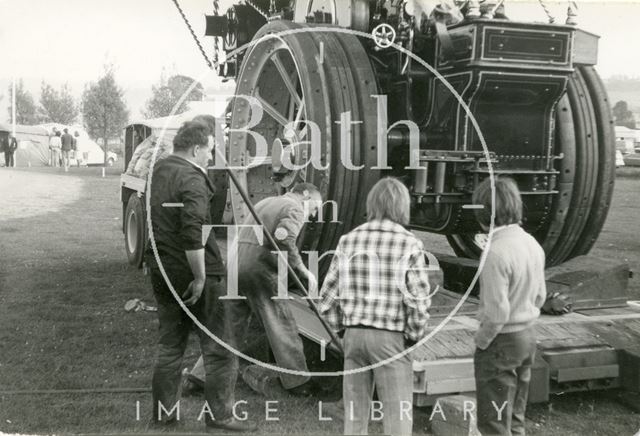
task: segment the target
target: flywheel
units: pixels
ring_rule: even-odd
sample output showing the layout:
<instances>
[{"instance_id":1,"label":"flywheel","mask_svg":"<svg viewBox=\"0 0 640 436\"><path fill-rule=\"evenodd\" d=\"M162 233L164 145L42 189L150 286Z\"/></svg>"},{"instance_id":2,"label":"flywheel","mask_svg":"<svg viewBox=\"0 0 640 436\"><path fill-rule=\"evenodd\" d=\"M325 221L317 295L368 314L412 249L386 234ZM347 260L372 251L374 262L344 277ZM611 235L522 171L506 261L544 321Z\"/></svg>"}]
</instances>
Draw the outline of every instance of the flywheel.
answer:
<instances>
[{"instance_id":1,"label":"flywheel","mask_svg":"<svg viewBox=\"0 0 640 436\"><path fill-rule=\"evenodd\" d=\"M261 28L246 51L238 78L231 118L228 149L229 162L254 204L267 197L282 194L299 182L309 182L318 186L326 203L321 217L305 225L299 242L301 249L324 251L334 248L340 236L365 220L366 195L381 175L370 168L375 166L376 130L369 127L376 121L376 100L371 96L378 94L378 86L368 55L359 39L351 35L315 30L311 27L286 21L272 21ZM250 213L234 185L230 190L235 223L242 223ZM315 139L320 147L310 146Z\"/></svg>"}]
</instances>

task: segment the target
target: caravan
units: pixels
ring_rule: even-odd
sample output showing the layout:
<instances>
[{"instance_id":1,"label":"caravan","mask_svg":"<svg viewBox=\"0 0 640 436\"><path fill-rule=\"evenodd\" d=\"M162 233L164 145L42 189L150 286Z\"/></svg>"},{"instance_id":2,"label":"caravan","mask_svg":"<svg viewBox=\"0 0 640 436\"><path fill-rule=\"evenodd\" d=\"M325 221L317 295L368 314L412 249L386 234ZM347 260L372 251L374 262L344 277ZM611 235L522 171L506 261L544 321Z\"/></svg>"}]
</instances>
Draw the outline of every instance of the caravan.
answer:
<instances>
[{"instance_id":1,"label":"caravan","mask_svg":"<svg viewBox=\"0 0 640 436\"><path fill-rule=\"evenodd\" d=\"M82 135L77 138L77 143L72 164L80 166L103 165L105 162L104 149L87 137L82 137ZM107 155L106 164L109 166L113 166L118 159L118 155L108 150Z\"/></svg>"}]
</instances>

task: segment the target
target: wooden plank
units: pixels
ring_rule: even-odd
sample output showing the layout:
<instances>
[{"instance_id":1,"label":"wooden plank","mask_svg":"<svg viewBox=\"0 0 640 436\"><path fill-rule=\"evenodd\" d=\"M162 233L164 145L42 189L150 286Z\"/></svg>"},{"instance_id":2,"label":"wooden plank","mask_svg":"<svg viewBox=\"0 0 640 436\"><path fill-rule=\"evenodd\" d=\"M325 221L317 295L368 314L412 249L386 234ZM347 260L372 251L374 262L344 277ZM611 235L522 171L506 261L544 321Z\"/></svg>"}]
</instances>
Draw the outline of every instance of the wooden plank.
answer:
<instances>
[{"instance_id":1,"label":"wooden plank","mask_svg":"<svg viewBox=\"0 0 640 436\"><path fill-rule=\"evenodd\" d=\"M631 318L636 317L640 317L640 308L629 306L627 307L605 308L585 309L576 311L578 314L590 317L623 317L626 315L630 315Z\"/></svg>"},{"instance_id":2,"label":"wooden plank","mask_svg":"<svg viewBox=\"0 0 640 436\"><path fill-rule=\"evenodd\" d=\"M459 317L455 317L452 319L461 324L465 327L470 328L476 331L479 327L479 321L475 319L471 318L467 316L461 316Z\"/></svg>"},{"instance_id":3,"label":"wooden plank","mask_svg":"<svg viewBox=\"0 0 640 436\"><path fill-rule=\"evenodd\" d=\"M467 357L466 358L446 359L442 359L435 361L414 362L413 367L414 371L424 371L425 380L430 381L442 379L457 378L474 377L473 357Z\"/></svg>"},{"instance_id":4,"label":"wooden plank","mask_svg":"<svg viewBox=\"0 0 640 436\"><path fill-rule=\"evenodd\" d=\"M462 378L438 380L427 382L426 393L427 395L446 394L475 391L475 377L469 378Z\"/></svg>"},{"instance_id":5,"label":"wooden plank","mask_svg":"<svg viewBox=\"0 0 640 436\"><path fill-rule=\"evenodd\" d=\"M468 329L458 329L460 330L439 331L422 346L414 352L414 359L418 361L433 361L439 359L447 359L464 357L468 357L472 355L475 348L474 341L474 337L475 331Z\"/></svg>"},{"instance_id":6,"label":"wooden plank","mask_svg":"<svg viewBox=\"0 0 640 436\"><path fill-rule=\"evenodd\" d=\"M599 337L590 329L588 324L582 323L569 323L565 324L558 324L536 325L536 331L539 348L545 349L560 348L567 348L586 347L598 345L605 345L606 341Z\"/></svg>"},{"instance_id":7,"label":"wooden plank","mask_svg":"<svg viewBox=\"0 0 640 436\"><path fill-rule=\"evenodd\" d=\"M623 320L640 320L640 311L633 307L621 308L603 309L595 309L576 312L558 316L543 315L537 320L537 325L548 324L584 323L591 323L604 321ZM610 310L609 314L598 314L600 310Z\"/></svg>"},{"instance_id":8,"label":"wooden plank","mask_svg":"<svg viewBox=\"0 0 640 436\"><path fill-rule=\"evenodd\" d=\"M584 380L590 380L606 378L616 378L619 374L619 366L616 364L612 365L608 365L573 368L562 368L558 369L555 379L560 383L564 382Z\"/></svg>"},{"instance_id":9,"label":"wooden plank","mask_svg":"<svg viewBox=\"0 0 640 436\"><path fill-rule=\"evenodd\" d=\"M306 302L299 298L290 301L290 307L292 314L295 318L299 333L317 343L321 343L330 344L329 347L337 350L333 344L331 344L331 337L315 314L309 308Z\"/></svg>"}]
</instances>

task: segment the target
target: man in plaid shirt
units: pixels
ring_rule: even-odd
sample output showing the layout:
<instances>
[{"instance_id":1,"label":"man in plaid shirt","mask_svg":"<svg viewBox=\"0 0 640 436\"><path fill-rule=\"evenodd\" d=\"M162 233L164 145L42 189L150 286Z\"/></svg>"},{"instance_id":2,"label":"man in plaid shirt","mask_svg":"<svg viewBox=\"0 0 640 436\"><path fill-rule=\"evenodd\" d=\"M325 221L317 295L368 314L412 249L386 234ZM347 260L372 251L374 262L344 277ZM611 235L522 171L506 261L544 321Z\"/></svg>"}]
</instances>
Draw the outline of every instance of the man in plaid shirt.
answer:
<instances>
[{"instance_id":1,"label":"man in plaid shirt","mask_svg":"<svg viewBox=\"0 0 640 436\"><path fill-rule=\"evenodd\" d=\"M412 430L412 362L406 348L422 338L426 327L430 302L430 289L422 242L402 226L409 223L410 196L406 187L395 178L384 178L373 187L367 198L367 211L368 221L341 238L321 290L320 311L334 330L344 333L345 371L358 370L354 373L345 375L343 382L343 398L345 406L344 434L367 434L370 411L373 406L372 416L382 417L385 434L408 435ZM380 402L371 402L375 385ZM396 358L380 367L380 362Z\"/></svg>"}]
</instances>

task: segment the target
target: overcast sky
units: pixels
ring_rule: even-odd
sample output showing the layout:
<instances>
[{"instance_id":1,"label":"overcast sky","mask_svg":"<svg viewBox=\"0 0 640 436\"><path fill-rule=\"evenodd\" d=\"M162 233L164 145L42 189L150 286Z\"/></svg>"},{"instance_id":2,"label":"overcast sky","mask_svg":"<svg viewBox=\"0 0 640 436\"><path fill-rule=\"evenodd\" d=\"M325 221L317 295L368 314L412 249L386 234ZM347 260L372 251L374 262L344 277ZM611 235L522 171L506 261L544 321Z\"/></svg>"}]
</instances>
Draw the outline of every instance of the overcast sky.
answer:
<instances>
[{"instance_id":1,"label":"overcast sky","mask_svg":"<svg viewBox=\"0 0 640 436\"><path fill-rule=\"evenodd\" d=\"M40 83L43 79L57 86L67 81L76 95L80 94L85 83L98 78L106 61L117 65L117 78L126 91L134 110L149 96L151 85L157 82L164 66L168 74L179 73L197 77L206 72L206 65L189 33L171 0L0 0L0 94L6 94L6 84L13 75L23 78L29 90L38 98ZM640 2L588 2L579 0L579 27L601 36L598 70L604 78L617 75L640 76L640 50L637 43L640 12ZM204 15L212 12L212 0L179 0L186 14L208 51L212 52L212 39L204 36ZM538 2L506 0L507 14L513 19L529 21L545 21L545 16ZM567 2L547 2L558 22L565 22ZM225 10L233 1L223 0L221 9ZM0 119L4 118L6 105L3 101Z\"/></svg>"}]
</instances>

